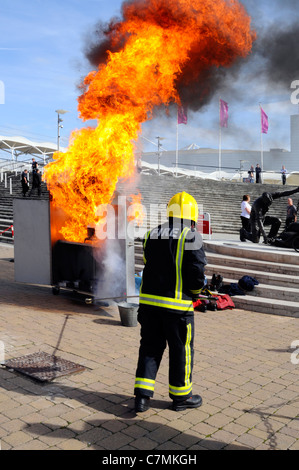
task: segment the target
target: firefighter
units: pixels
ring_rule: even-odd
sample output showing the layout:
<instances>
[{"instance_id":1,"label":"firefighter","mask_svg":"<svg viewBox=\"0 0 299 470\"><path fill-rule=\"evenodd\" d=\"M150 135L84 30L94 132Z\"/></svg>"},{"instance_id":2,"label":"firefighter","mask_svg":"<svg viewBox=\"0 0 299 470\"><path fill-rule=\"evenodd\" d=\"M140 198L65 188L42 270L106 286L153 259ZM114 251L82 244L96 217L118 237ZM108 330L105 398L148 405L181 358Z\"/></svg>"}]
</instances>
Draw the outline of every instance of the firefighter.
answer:
<instances>
[{"instance_id":1,"label":"firefighter","mask_svg":"<svg viewBox=\"0 0 299 470\"><path fill-rule=\"evenodd\" d=\"M195 229L198 216L198 206L196 200L184 191L172 197L167 207L167 222L148 232L145 236L143 242L143 253L145 265L143 272L140 293L138 316L138 320L141 326L141 337L134 392L135 396L135 412L144 412L149 408L150 398L154 395L155 381L162 357L167 344L169 348L169 395L172 400L172 410L179 411L189 408L198 408L202 403L202 398L198 395L192 395L192 375L194 352L193 348L194 332L194 318L193 301L200 292L204 284L204 268L206 264L206 259L202 243L202 237Z\"/></svg>"}]
</instances>

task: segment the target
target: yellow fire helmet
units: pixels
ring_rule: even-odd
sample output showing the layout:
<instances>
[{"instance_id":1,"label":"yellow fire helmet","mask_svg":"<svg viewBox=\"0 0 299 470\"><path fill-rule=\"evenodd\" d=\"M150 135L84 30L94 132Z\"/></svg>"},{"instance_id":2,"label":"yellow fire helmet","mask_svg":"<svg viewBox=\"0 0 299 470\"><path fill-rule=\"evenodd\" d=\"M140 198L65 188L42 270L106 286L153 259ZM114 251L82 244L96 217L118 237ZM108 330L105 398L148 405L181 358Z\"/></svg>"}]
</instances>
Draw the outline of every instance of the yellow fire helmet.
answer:
<instances>
[{"instance_id":1,"label":"yellow fire helmet","mask_svg":"<svg viewBox=\"0 0 299 470\"><path fill-rule=\"evenodd\" d=\"M193 221L197 223L199 213L198 209L198 205L196 201L192 196L185 192L181 192L174 195L170 200L167 207L167 218L171 217Z\"/></svg>"}]
</instances>

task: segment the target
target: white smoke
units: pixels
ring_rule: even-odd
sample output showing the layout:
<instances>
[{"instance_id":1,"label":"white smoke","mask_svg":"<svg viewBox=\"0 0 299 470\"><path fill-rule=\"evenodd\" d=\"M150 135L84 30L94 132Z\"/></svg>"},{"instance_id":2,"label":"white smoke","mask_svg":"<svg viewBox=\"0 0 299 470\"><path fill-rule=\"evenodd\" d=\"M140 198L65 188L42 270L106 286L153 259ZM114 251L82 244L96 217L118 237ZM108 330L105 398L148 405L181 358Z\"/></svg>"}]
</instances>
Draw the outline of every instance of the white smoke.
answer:
<instances>
[{"instance_id":1,"label":"white smoke","mask_svg":"<svg viewBox=\"0 0 299 470\"><path fill-rule=\"evenodd\" d=\"M111 299L119 297L126 298L126 262L124 256L124 245L123 240L106 240L104 243L104 251L102 248L100 260L98 259L100 268L100 275L97 286L96 298L101 299ZM98 254L98 251L95 252ZM96 258L98 258L97 254Z\"/></svg>"}]
</instances>

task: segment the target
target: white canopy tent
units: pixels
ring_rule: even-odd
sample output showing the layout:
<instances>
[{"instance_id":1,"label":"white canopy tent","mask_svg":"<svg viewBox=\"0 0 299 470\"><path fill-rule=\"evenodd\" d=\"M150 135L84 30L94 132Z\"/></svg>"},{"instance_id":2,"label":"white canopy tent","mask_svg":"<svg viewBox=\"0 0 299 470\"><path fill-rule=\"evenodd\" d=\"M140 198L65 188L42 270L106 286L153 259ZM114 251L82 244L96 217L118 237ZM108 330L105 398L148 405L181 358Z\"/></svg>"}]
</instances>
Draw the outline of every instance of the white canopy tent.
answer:
<instances>
[{"instance_id":1,"label":"white canopy tent","mask_svg":"<svg viewBox=\"0 0 299 470\"><path fill-rule=\"evenodd\" d=\"M14 165L21 162L25 163L29 163L29 159L35 158L38 163L42 163L44 165L51 159L53 158L53 154L57 151L57 145L52 143L44 142L40 143L32 141L20 136L13 137L1 136L0 134L0 149L1 153L0 158L0 166L8 165L9 162ZM5 152L10 154L10 158L5 158ZM64 149L60 149L60 151L64 151Z\"/></svg>"}]
</instances>

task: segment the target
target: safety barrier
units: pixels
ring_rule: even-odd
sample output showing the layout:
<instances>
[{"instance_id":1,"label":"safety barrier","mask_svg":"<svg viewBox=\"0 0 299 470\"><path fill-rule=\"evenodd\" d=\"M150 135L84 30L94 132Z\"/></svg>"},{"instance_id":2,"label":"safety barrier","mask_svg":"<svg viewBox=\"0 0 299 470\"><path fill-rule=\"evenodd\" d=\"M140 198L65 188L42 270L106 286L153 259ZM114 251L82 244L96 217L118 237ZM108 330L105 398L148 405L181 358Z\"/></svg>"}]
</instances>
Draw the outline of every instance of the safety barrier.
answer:
<instances>
[{"instance_id":1,"label":"safety barrier","mask_svg":"<svg viewBox=\"0 0 299 470\"><path fill-rule=\"evenodd\" d=\"M197 226L198 231L202 234L208 235L209 237L209 239L211 239L212 233L211 221L211 217L209 213L207 212L202 213L204 214L200 214L198 219Z\"/></svg>"},{"instance_id":2,"label":"safety barrier","mask_svg":"<svg viewBox=\"0 0 299 470\"><path fill-rule=\"evenodd\" d=\"M13 220L4 219L0 219L0 227L3 227L1 228L0 229L0 238L8 240L7 239L8 237L3 236L3 234L10 231L11 233L12 239L14 239L14 231ZM7 224L10 224L8 227Z\"/></svg>"}]
</instances>

